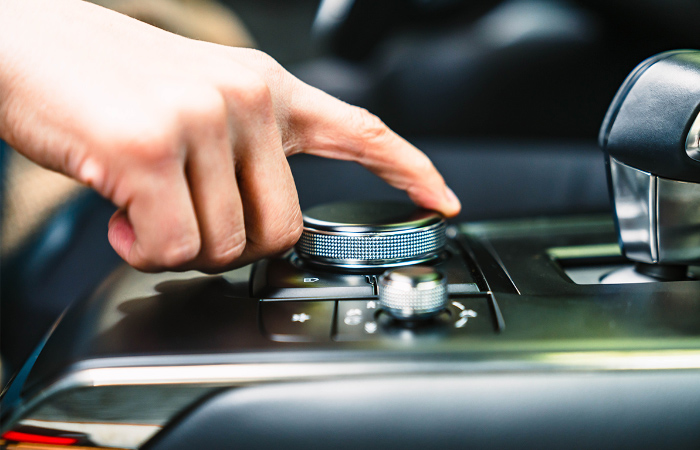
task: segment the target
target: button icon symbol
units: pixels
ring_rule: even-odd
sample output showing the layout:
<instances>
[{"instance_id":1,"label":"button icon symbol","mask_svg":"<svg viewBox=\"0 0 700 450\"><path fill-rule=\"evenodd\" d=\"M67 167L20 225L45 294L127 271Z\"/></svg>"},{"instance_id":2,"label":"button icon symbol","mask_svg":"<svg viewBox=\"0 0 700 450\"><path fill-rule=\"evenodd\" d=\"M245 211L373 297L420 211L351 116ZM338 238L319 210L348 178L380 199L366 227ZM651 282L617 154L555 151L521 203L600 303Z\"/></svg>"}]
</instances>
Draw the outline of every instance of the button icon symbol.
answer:
<instances>
[{"instance_id":1,"label":"button icon symbol","mask_svg":"<svg viewBox=\"0 0 700 450\"><path fill-rule=\"evenodd\" d=\"M310 278L305 278L303 279L304 283L314 283L320 280L318 279L320 278L312 277L308 277Z\"/></svg>"},{"instance_id":2,"label":"button icon symbol","mask_svg":"<svg viewBox=\"0 0 700 450\"><path fill-rule=\"evenodd\" d=\"M377 323L375 322L366 322L364 326L364 330L369 334L373 334L377 331L378 327Z\"/></svg>"},{"instance_id":3,"label":"button icon symbol","mask_svg":"<svg viewBox=\"0 0 700 450\"><path fill-rule=\"evenodd\" d=\"M369 301L367 304L367 309L376 309L377 307L377 305L375 301Z\"/></svg>"},{"instance_id":4,"label":"button icon symbol","mask_svg":"<svg viewBox=\"0 0 700 450\"><path fill-rule=\"evenodd\" d=\"M477 313L470 309L468 310L464 309L466 310L462 310L459 314L460 318L455 324L455 328L463 328L467 323L469 318L475 318L477 317Z\"/></svg>"},{"instance_id":5,"label":"button icon symbol","mask_svg":"<svg viewBox=\"0 0 700 450\"><path fill-rule=\"evenodd\" d=\"M362 322L362 314L363 314L361 310L357 308L354 308L347 311L345 315L344 322L347 325L353 326L358 325Z\"/></svg>"},{"instance_id":6,"label":"button icon symbol","mask_svg":"<svg viewBox=\"0 0 700 450\"><path fill-rule=\"evenodd\" d=\"M296 322L303 323L311 319L311 316L305 313L301 313L299 314L293 314L292 317L292 322Z\"/></svg>"}]
</instances>

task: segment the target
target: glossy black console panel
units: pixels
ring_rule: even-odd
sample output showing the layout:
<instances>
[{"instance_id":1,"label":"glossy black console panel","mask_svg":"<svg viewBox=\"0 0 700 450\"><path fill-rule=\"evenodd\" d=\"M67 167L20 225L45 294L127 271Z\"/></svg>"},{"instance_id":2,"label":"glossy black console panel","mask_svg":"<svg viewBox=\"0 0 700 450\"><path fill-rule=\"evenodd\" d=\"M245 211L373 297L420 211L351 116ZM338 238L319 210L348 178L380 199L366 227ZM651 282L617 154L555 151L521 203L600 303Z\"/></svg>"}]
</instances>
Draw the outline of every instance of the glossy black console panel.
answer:
<instances>
[{"instance_id":1,"label":"glossy black console panel","mask_svg":"<svg viewBox=\"0 0 700 450\"><path fill-rule=\"evenodd\" d=\"M196 273L145 275L124 266L90 298L68 310L34 362L26 365L26 379L17 378L3 398L3 430L24 424L109 422L113 426L134 423L134 411L139 411L139 426L152 428L140 438L112 447L137 448L162 430L190 404L196 404L220 389L279 383L315 383L327 380L367 379L368 391L357 394L366 399L373 379L385 381L417 376L423 380L414 396L406 392L408 403L421 407L421 397L447 378L482 382L492 375L514 382L554 377L564 390L573 389L590 373L608 389L628 378L638 380L633 395L652 388L654 382L700 371L700 280L626 285L577 284L566 275L567 267L620 260L610 249L615 247L615 228L607 216L459 225L453 232L447 251L429 264L446 272L451 283L449 308L431 321L407 325L397 323L376 308L375 273L340 273L309 268L289 255L215 277ZM534 383L530 388L542 394L540 406L548 414L556 411L559 394L538 390ZM492 410L484 406L471 406L465 393L459 394L467 415ZM693 389L684 380L677 389ZM658 413L671 414L673 405ZM631 402L624 410L640 406Z\"/></svg>"},{"instance_id":2,"label":"glossy black console panel","mask_svg":"<svg viewBox=\"0 0 700 450\"><path fill-rule=\"evenodd\" d=\"M429 377L367 378L269 385L227 390L199 406L151 443L150 450L173 450L199 448L206 442L207 448L228 449L232 442L245 449L313 449L330 447L343 450L400 448L405 449L455 449L478 448L517 449L613 449L696 448L700 433L697 423L697 406L700 402L696 373L627 373L516 373L495 373L454 376L434 375ZM203 429L220 431L203 438Z\"/></svg>"}]
</instances>

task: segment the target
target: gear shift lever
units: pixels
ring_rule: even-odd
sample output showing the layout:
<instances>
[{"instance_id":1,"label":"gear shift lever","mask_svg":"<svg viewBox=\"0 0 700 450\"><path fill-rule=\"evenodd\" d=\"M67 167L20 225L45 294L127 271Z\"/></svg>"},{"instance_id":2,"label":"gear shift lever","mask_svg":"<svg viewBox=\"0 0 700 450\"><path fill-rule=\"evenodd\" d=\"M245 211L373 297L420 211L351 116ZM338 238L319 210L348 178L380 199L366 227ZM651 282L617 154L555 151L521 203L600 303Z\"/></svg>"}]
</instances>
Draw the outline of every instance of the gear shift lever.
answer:
<instances>
[{"instance_id":1,"label":"gear shift lever","mask_svg":"<svg viewBox=\"0 0 700 450\"><path fill-rule=\"evenodd\" d=\"M643 62L627 78L616 95L607 113L600 131L599 142L605 153L610 192L613 203L620 244L625 256L637 262L637 271L654 278L667 280L687 278L687 265L700 263L700 51L682 50L659 54Z\"/></svg>"}]
</instances>

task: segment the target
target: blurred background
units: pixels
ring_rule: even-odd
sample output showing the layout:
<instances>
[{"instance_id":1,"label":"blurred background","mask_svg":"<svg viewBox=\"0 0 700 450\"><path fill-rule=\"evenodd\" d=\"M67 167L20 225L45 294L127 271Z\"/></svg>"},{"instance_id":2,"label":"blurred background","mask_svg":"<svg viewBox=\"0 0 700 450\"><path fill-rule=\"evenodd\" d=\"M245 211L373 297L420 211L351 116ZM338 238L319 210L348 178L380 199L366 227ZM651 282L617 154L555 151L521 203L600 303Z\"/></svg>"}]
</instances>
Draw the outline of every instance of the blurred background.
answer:
<instances>
[{"instance_id":1,"label":"blurred background","mask_svg":"<svg viewBox=\"0 0 700 450\"><path fill-rule=\"evenodd\" d=\"M700 15L700 3L693 0L272 0L94 0L100 4L178 34L228 45L255 47L269 53L297 77L341 99L368 109L428 154L464 203L460 220L482 220L530 216L609 212L603 159L596 143L598 129L610 101L627 74L642 60L658 52L680 48L700 48L696 22ZM21 365L67 304L88 294L120 262L107 243L106 224L114 208L98 196L59 175L42 170L6 148L0 151L3 180L0 341L4 379ZM406 199L404 194L391 188L356 165L300 155L290 159L303 209L324 202L352 199Z\"/></svg>"}]
</instances>

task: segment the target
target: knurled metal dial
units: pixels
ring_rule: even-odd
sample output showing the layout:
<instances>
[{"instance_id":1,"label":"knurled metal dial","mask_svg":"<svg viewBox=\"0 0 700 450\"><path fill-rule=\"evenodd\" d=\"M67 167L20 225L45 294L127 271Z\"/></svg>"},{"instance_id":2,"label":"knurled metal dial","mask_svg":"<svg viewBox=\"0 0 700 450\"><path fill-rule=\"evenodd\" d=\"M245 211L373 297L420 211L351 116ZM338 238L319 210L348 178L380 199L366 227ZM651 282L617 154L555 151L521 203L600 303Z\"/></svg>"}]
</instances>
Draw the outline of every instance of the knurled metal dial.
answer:
<instances>
[{"instance_id":1,"label":"knurled metal dial","mask_svg":"<svg viewBox=\"0 0 700 450\"><path fill-rule=\"evenodd\" d=\"M378 278L378 295L381 308L395 318L401 320L419 320L428 318L441 312L446 308L448 301L448 296L445 276L431 267L419 266L397 268L388 271Z\"/></svg>"},{"instance_id":2,"label":"knurled metal dial","mask_svg":"<svg viewBox=\"0 0 700 450\"><path fill-rule=\"evenodd\" d=\"M308 210L304 215L304 230L296 246L296 252L300 257L309 262L326 266L355 269L391 267L420 263L435 258L445 246L445 220L439 213L419 208L409 204L393 202L346 202L323 205Z\"/></svg>"}]
</instances>

